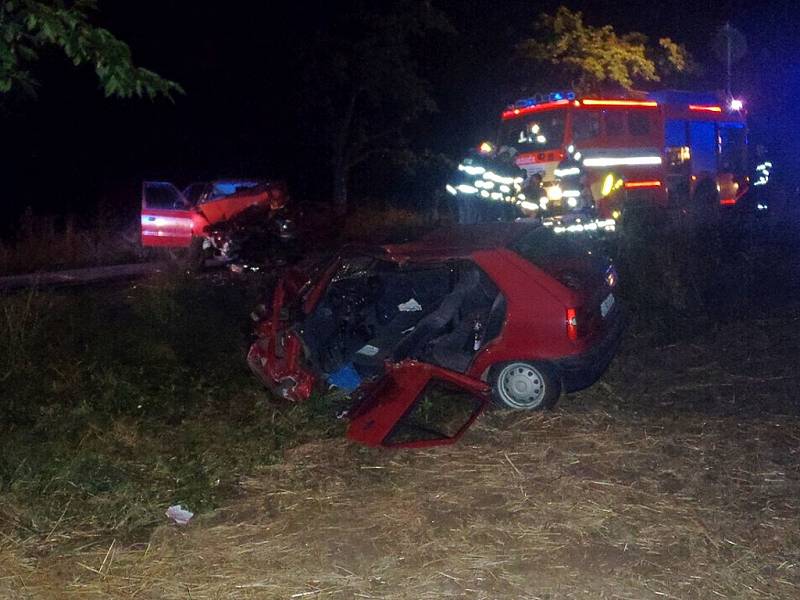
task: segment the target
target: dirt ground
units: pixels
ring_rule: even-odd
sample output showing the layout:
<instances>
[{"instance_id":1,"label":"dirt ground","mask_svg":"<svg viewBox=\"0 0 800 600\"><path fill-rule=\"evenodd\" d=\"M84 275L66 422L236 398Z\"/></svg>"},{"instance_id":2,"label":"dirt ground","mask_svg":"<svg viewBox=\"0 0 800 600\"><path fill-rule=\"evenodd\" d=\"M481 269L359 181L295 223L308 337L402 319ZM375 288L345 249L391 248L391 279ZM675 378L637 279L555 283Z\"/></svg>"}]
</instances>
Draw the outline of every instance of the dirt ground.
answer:
<instances>
[{"instance_id":1,"label":"dirt ground","mask_svg":"<svg viewBox=\"0 0 800 600\"><path fill-rule=\"evenodd\" d=\"M564 399L557 410L543 414L490 413L455 447L418 452L389 452L364 449L337 438L294 448L279 465L264 469L241 481L239 497L223 510L196 518L186 528L166 523L142 543L93 537L55 527L46 540L0 537L0 598L407 598L424 599L453 598L800 598L800 423L795 406L797 379L798 318L785 320L782 335L775 335L775 319L754 327L734 323L691 342L644 350L631 340L598 386Z\"/></svg>"}]
</instances>

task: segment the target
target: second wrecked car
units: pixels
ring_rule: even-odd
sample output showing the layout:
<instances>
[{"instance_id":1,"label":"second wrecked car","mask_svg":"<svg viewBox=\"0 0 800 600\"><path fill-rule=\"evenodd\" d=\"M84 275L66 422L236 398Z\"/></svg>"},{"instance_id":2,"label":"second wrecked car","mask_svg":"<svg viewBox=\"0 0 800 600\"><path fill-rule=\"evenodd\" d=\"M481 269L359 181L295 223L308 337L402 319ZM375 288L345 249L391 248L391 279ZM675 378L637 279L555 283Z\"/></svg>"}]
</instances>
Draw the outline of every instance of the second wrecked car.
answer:
<instances>
[{"instance_id":1,"label":"second wrecked car","mask_svg":"<svg viewBox=\"0 0 800 600\"><path fill-rule=\"evenodd\" d=\"M209 258L218 258L226 262L239 258L243 246L269 247L271 243L281 244L294 238L295 216L290 214L287 188L284 182L255 179L231 179L191 184L182 191L169 182L144 181L142 190L141 231L142 245L146 247L185 248L201 241L204 255Z\"/></svg>"},{"instance_id":2,"label":"second wrecked car","mask_svg":"<svg viewBox=\"0 0 800 600\"><path fill-rule=\"evenodd\" d=\"M256 324L256 339L247 355L250 368L270 389L287 400L305 401L317 385L333 385L353 392L348 437L368 445L413 447L454 443L492 399L501 406L525 411L552 407L562 394L590 386L604 371L614 354L623 329L623 316L614 293L618 278L612 264L583 243L560 236L536 223L485 223L439 231L416 243L344 250L336 257L305 271L291 270L278 283L270 304Z\"/></svg>"}]
</instances>

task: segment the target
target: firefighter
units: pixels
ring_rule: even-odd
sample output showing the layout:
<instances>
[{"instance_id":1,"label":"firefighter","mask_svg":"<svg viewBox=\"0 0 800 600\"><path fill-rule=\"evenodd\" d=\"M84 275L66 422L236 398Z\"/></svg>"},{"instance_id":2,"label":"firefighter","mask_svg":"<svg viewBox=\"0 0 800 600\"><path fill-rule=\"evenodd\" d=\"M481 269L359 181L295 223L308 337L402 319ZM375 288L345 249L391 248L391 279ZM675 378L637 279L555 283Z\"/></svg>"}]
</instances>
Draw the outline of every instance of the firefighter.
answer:
<instances>
[{"instance_id":1,"label":"firefighter","mask_svg":"<svg viewBox=\"0 0 800 600\"><path fill-rule=\"evenodd\" d=\"M591 191L587 184L587 174L581 162L581 154L571 146L567 148L566 156L559 164L554 173L557 180L552 184L544 186L540 204L548 216L558 218L570 215L581 216L585 213L590 213L594 207Z\"/></svg>"},{"instance_id":2,"label":"firefighter","mask_svg":"<svg viewBox=\"0 0 800 600\"><path fill-rule=\"evenodd\" d=\"M522 192L526 172L516 165L515 158L517 151L513 146L502 146L492 159L487 172L483 175L484 181L480 196L484 199L483 208L485 215L484 220L491 221L509 221L522 216L518 206L519 197ZM485 187L491 183L495 184L490 190ZM488 202L486 195L488 191Z\"/></svg>"},{"instance_id":3,"label":"firefighter","mask_svg":"<svg viewBox=\"0 0 800 600\"><path fill-rule=\"evenodd\" d=\"M597 199L595 203L596 210L600 217L606 219L610 218L616 221L620 219L622 213L625 196L624 179L622 175L614 171L607 172L598 174L589 192Z\"/></svg>"},{"instance_id":4,"label":"firefighter","mask_svg":"<svg viewBox=\"0 0 800 600\"><path fill-rule=\"evenodd\" d=\"M463 224L472 224L483 221L510 220L519 215L516 204L521 193L524 179L524 172L514 164L515 149L506 146L497 151L492 144L484 142L458 165L458 172L446 187L447 191L455 197L458 209L458 223Z\"/></svg>"},{"instance_id":5,"label":"firefighter","mask_svg":"<svg viewBox=\"0 0 800 600\"><path fill-rule=\"evenodd\" d=\"M562 160L555 172L556 176L559 181L559 186L561 191L563 212L570 212L584 208L587 203L584 197L584 186L586 179L582 164L580 160L580 153L574 152L574 147L568 148L566 159Z\"/></svg>"},{"instance_id":6,"label":"firefighter","mask_svg":"<svg viewBox=\"0 0 800 600\"><path fill-rule=\"evenodd\" d=\"M455 196L457 211L458 224L475 224L478 220L478 210L479 200L477 195L478 189L474 186L475 176L465 171L465 169L478 169L478 165L473 165L472 159L466 158L459 166L459 170L451 182L447 184L446 189L451 195Z\"/></svg>"}]
</instances>

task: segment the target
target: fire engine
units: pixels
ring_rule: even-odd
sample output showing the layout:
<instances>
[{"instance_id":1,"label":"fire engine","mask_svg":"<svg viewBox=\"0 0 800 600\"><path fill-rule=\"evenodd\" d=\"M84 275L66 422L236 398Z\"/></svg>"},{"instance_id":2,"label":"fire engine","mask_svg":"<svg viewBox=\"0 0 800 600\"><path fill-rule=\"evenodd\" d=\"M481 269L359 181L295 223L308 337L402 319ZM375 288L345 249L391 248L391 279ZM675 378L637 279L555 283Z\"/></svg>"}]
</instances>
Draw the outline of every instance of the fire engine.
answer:
<instances>
[{"instance_id":1,"label":"fire engine","mask_svg":"<svg viewBox=\"0 0 800 600\"><path fill-rule=\"evenodd\" d=\"M723 102L716 94L675 91L659 91L647 93L632 93L618 97L582 96L558 92L517 101L502 112L498 144L517 148L516 163L528 173L527 182L538 173L546 189L557 191L558 179L565 172L564 161L572 159L570 171L581 171L584 193L589 193L601 218L618 218L622 205L636 199L664 207L686 207L717 202L722 206L735 206L748 190L747 163L747 131L745 113L740 100ZM611 189L621 189L621 194L610 194Z\"/></svg>"}]
</instances>

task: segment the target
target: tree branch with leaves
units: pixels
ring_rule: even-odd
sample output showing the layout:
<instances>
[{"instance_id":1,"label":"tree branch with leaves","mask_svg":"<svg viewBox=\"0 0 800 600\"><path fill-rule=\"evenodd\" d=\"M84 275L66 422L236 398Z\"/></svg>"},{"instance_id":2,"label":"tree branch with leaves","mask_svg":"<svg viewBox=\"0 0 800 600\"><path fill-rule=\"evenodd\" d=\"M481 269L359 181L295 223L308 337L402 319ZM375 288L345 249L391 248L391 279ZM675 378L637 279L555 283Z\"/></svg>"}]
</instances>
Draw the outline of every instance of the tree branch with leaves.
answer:
<instances>
[{"instance_id":1,"label":"tree branch with leaves","mask_svg":"<svg viewBox=\"0 0 800 600\"><path fill-rule=\"evenodd\" d=\"M96 0L54 1L30 0L5 0L0 7L0 93L7 93L15 89L33 92L36 82L30 71L31 65L37 61L42 50L48 48L58 48L75 66L92 65L105 95L123 98L164 96L170 98L183 91L179 84L163 78L154 72L134 65L130 48L105 28L94 26L90 21L90 17L97 7Z\"/></svg>"},{"instance_id":2,"label":"tree branch with leaves","mask_svg":"<svg viewBox=\"0 0 800 600\"><path fill-rule=\"evenodd\" d=\"M557 70L556 85L567 85L581 93L593 92L605 87L620 87L627 90L637 84L659 82L664 76L689 70L693 63L687 49L668 38L661 38L656 46L651 45L646 35L637 32L618 34L611 25L597 27L586 24L582 14L561 5L554 14L542 14L537 28L539 36L522 41L517 47L519 56L538 65L547 65Z\"/></svg>"}]
</instances>

